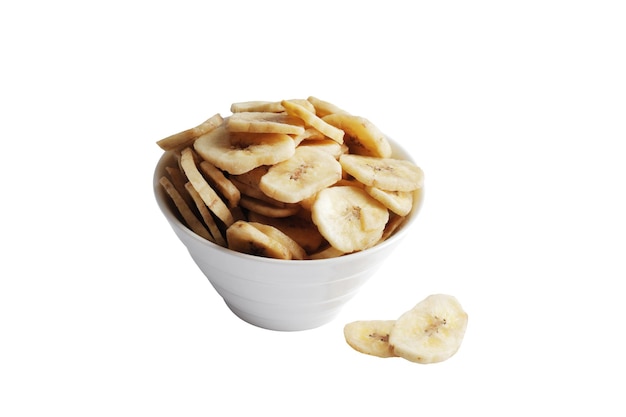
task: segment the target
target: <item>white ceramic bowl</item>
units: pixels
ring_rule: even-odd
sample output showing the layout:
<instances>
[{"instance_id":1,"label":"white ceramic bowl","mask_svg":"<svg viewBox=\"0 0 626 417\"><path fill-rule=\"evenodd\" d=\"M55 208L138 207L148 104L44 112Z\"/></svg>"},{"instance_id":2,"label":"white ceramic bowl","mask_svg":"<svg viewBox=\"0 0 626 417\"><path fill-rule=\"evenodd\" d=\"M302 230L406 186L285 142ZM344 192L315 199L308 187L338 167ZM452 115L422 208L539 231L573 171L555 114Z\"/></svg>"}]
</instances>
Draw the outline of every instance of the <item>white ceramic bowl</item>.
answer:
<instances>
[{"instance_id":1,"label":"white ceramic bowl","mask_svg":"<svg viewBox=\"0 0 626 417\"><path fill-rule=\"evenodd\" d=\"M391 252L397 247L414 222L421 205L423 192L417 193L413 210L403 225L394 235L384 242L366 250L336 258L317 260L280 260L254 256L233 251L219 246L196 235L181 222L174 207L157 180L165 173L165 167L173 162L172 156L166 152L158 162L154 175L153 184L156 200L165 217L178 237L187 248L192 258L233 313L246 322L262 328L283 331L305 330L321 326L333 320L345 304L378 269ZM409 155L394 142L390 140L394 153L394 157L412 160Z\"/></svg>"}]
</instances>

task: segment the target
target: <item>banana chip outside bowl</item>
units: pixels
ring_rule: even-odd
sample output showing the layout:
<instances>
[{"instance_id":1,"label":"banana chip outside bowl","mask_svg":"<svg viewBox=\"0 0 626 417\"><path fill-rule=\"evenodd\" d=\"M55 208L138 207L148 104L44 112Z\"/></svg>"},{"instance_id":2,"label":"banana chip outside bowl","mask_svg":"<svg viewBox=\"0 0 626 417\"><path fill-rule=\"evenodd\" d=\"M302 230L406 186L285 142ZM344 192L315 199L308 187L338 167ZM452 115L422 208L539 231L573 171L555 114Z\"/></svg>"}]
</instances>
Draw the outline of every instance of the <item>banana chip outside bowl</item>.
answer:
<instances>
[{"instance_id":1,"label":"banana chip outside bowl","mask_svg":"<svg viewBox=\"0 0 626 417\"><path fill-rule=\"evenodd\" d=\"M369 249L335 258L312 260L283 260L267 258L240 253L215 244L195 234L182 223L175 208L159 183L159 179L165 172L165 167L174 163L174 155L165 152L156 166L153 181L154 194L159 207L175 233L188 250L191 257L223 299L230 310L241 319L253 325L267 329L281 331L297 331L315 328L330 322L338 315L341 309L374 274L409 232L417 217L423 198L423 189L416 192L413 208L403 225L388 239ZM394 141L390 140L395 158L413 160L410 156Z\"/></svg>"}]
</instances>

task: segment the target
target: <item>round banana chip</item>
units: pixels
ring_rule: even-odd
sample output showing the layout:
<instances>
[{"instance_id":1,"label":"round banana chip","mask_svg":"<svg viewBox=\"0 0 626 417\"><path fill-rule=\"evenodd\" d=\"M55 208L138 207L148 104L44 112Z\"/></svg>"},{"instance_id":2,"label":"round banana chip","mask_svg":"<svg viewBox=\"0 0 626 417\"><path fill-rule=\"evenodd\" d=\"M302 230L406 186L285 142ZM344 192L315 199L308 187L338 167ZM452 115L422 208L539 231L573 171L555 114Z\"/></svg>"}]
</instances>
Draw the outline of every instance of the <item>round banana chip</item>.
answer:
<instances>
[{"instance_id":1,"label":"round banana chip","mask_svg":"<svg viewBox=\"0 0 626 417\"><path fill-rule=\"evenodd\" d=\"M283 162L273 165L261 179L259 185L261 190L270 197L286 203L297 203L332 185L341 179L342 171L341 165L331 154L320 149L308 146L298 146L295 151L293 156Z\"/></svg>"},{"instance_id":2,"label":"round banana chip","mask_svg":"<svg viewBox=\"0 0 626 417\"><path fill-rule=\"evenodd\" d=\"M159 182L171 198L184 220L192 231L207 240L214 241L214 239L204 225L195 215L187 203L175 187L167 177L164 176L160 178Z\"/></svg>"},{"instance_id":3,"label":"round banana chip","mask_svg":"<svg viewBox=\"0 0 626 417\"><path fill-rule=\"evenodd\" d=\"M407 218L404 216L400 216L394 213L390 213L390 218L386 225L384 230L380 242L382 242L386 240L394 234L404 223Z\"/></svg>"},{"instance_id":4,"label":"round banana chip","mask_svg":"<svg viewBox=\"0 0 626 417\"><path fill-rule=\"evenodd\" d=\"M227 226L231 225L234 221L232 213L226 204L219 196L216 192L208 183L197 167L192 149L188 147L181 151L180 163L184 173L193 187L198 193L208 208Z\"/></svg>"},{"instance_id":5,"label":"round banana chip","mask_svg":"<svg viewBox=\"0 0 626 417\"><path fill-rule=\"evenodd\" d=\"M392 154L391 146L385 135L369 120L362 117L344 113L335 113L322 117L322 120L344 131L345 133L344 140L350 149L350 153L355 154L386 158L390 157Z\"/></svg>"},{"instance_id":6,"label":"round banana chip","mask_svg":"<svg viewBox=\"0 0 626 417\"><path fill-rule=\"evenodd\" d=\"M250 211L248 214L248 221L253 222L261 223L272 226L280 230L294 240L308 253L312 253L320 247L323 241L323 238L312 221L299 213L291 216L281 218L265 216L256 212Z\"/></svg>"},{"instance_id":7,"label":"round banana chip","mask_svg":"<svg viewBox=\"0 0 626 417\"><path fill-rule=\"evenodd\" d=\"M422 187L424 178L423 171L416 165L410 161L390 158L381 158L350 154L345 154L340 157L339 161L345 171L352 176L365 185L379 188L388 191L412 191Z\"/></svg>"},{"instance_id":8,"label":"round banana chip","mask_svg":"<svg viewBox=\"0 0 626 417\"><path fill-rule=\"evenodd\" d=\"M276 240L289 250L291 259L303 260L307 256L306 251L293 239L279 229L271 225L258 222L254 222L250 221L249 223L267 235L271 238Z\"/></svg>"},{"instance_id":9,"label":"round banana chip","mask_svg":"<svg viewBox=\"0 0 626 417\"><path fill-rule=\"evenodd\" d=\"M398 318L390 333L389 342L396 355L413 362L422 363L433 363L445 361L454 355L462 344L468 321L468 316L456 298L446 294L433 294L423 300L410 310L406 312Z\"/></svg>"},{"instance_id":10,"label":"round banana chip","mask_svg":"<svg viewBox=\"0 0 626 417\"><path fill-rule=\"evenodd\" d=\"M414 193L411 191L388 191L375 187L365 186L365 190L374 198L384 204L391 211L400 216L405 216L409 214L413 205Z\"/></svg>"},{"instance_id":11,"label":"round banana chip","mask_svg":"<svg viewBox=\"0 0 626 417\"><path fill-rule=\"evenodd\" d=\"M306 99L314 106L315 113L320 117L323 117L330 114L337 113L348 113L348 112L329 102L318 98L314 96L310 96Z\"/></svg>"},{"instance_id":12,"label":"round banana chip","mask_svg":"<svg viewBox=\"0 0 626 417\"><path fill-rule=\"evenodd\" d=\"M346 144L340 144L335 141L331 139L306 139L301 142L299 146L307 146L314 147L329 153L337 160L343 154L348 152Z\"/></svg>"},{"instance_id":13,"label":"round banana chip","mask_svg":"<svg viewBox=\"0 0 626 417\"><path fill-rule=\"evenodd\" d=\"M245 209L268 217L281 218L288 217L297 214L301 209L300 205L291 203L286 203L278 202L274 204L266 200L258 199L244 195L240 199L240 206Z\"/></svg>"},{"instance_id":14,"label":"round banana chip","mask_svg":"<svg viewBox=\"0 0 626 417\"><path fill-rule=\"evenodd\" d=\"M236 251L257 256L281 259L292 259L291 251L275 239L269 236L253 225L243 220L239 220L232 224L226 231L226 240L229 248Z\"/></svg>"},{"instance_id":15,"label":"round banana chip","mask_svg":"<svg viewBox=\"0 0 626 417\"><path fill-rule=\"evenodd\" d=\"M186 147L191 145L195 141L197 137L207 133L222 124L223 120L222 116L220 114L216 114L211 117L199 125L157 141L157 145L161 147L163 150L168 151L172 150L179 151Z\"/></svg>"},{"instance_id":16,"label":"round banana chip","mask_svg":"<svg viewBox=\"0 0 626 417\"><path fill-rule=\"evenodd\" d=\"M279 113L284 111L284 109L280 103L281 102L261 101L246 101L244 102L240 102L232 103L230 109L232 113L249 112L270 112Z\"/></svg>"},{"instance_id":17,"label":"round banana chip","mask_svg":"<svg viewBox=\"0 0 626 417\"><path fill-rule=\"evenodd\" d=\"M376 244L382 236L386 224L389 218L389 212L386 207L369 195L362 189L350 186L337 186L324 189L319 192L311 208L312 219L325 239L335 248L344 253L348 253L366 249Z\"/></svg>"},{"instance_id":18,"label":"round banana chip","mask_svg":"<svg viewBox=\"0 0 626 417\"><path fill-rule=\"evenodd\" d=\"M320 132L315 129L311 127L307 127L302 134L296 135L291 135L297 147L299 145L304 141L317 141L328 140L334 142L336 142L331 139L327 139L327 137Z\"/></svg>"},{"instance_id":19,"label":"round banana chip","mask_svg":"<svg viewBox=\"0 0 626 417\"><path fill-rule=\"evenodd\" d=\"M201 157L221 169L233 175L242 174L260 166L276 164L291 157L295 151L295 145L293 140L288 134L266 134L264 139L257 144L244 147L234 147L231 143L228 130L222 125L208 133L199 137L194 143L194 148Z\"/></svg>"},{"instance_id":20,"label":"round banana chip","mask_svg":"<svg viewBox=\"0 0 626 417\"><path fill-rule=\"evenodd\" d=\"M281 104L282 104L288 114L294 117L300 118L305 124L305 126L310 126L324 135L340 144L344 144L344 131L330 124L318 117L315 113L315 109L310 110L295 102L287 100L283 100Z\"/></svg>"},{"instance_id":21,"label":"round banana chip","mask_svg":"<svg viewBox=\"0 0 626 417\"><path fill-rule=\"evenodd\" d=\"M313 260L318 259L329 259L342 256L346 254L338 249L337 249L329 245L320 250L310 254L309 258Z\"/></svg>"},{"instance_id":22,"label":"round banana chip","mask_svg":"<svg viewBox=\"0 0 626 417\"><path fill-rule=\"evenodd\" d=\"M347 343L358 352L383 358L392 357L396 356L389 344L389 335L395 323L395 320L363 320L349 323L344 326L344 336Z\"/></svg>"},{"instance_id":23,"label":"round banana chip","mask_svg":"<svg viewBox=\"0 0 626 417\"><path fill-rule=\"evenodd\" d=\"M299 134L303 133L305 129L303 121L296 117L284 113L262 112L236 112L225 120L226 127L228 131L233 132L266 133Z\"/></svg>"}]
</instances>

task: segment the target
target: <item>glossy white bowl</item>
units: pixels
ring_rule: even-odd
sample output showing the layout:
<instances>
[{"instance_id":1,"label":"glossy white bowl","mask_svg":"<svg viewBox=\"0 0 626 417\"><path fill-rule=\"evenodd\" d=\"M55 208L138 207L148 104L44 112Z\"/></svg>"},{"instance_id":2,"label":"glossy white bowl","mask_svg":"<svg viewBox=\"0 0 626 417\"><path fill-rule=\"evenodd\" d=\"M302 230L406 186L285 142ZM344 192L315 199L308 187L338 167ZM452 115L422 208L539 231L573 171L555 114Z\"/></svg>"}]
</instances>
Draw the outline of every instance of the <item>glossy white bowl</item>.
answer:
<instances>
[{"instance_id":1,"label":"glossy white bowl","mask_svg":"<svg viewBox=\"0 0 626 417\"><path fill-rule=\"evenodd\" d=\"M158 181L165 172L165 167L174 161L171 154L165 153L158 162L154 175L153 186L157 203L173 230L188 250L192 258L233 313L246 322L259 327L273 330L288 331L304 330L318 327L333 320L343 307L378 269L406 235L417 216L422 202L422 192L417 193L413 209L407 220L388 240L369 249L337 258L317 260L280 260L254 256L233 251L219 246L196 235L181 222L174 207ZM412 160L408 154L394 142L390 140L394 153L393 157Z\"/></svg>"}]
</instances>

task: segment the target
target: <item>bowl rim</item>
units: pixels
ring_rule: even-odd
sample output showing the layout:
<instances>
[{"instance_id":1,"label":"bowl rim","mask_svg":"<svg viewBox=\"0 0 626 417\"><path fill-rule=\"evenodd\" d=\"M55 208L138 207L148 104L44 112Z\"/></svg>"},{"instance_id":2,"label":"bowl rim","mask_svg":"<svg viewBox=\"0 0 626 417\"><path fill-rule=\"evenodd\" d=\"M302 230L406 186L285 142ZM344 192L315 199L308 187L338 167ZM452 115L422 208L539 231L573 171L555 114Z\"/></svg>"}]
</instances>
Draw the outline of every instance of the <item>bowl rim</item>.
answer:
<instances>
[{"instance_id":1,"label":"bowl rim","mask_svg":"<svg viewBox=\"0 0 626 417\"><path fill-rule=\"evenodd\" d=\"M326 263L336 263L340 261L355 261L362 257L368 256L375 252L381 251L400 240L407 234L416 221L423 205L424 195L424 185L420 190L419 197L415 198L413 207L405 222L388 239L369 248L337 257L318 259L289 260L264 257L238 252L222 246L203 238L195 233L185 225L175 213L172 204L168 199L165 192L159 182L165 168L174 161L175 155L171 150L162 153L158 160L153 173L153 193L160 210L172 227L176 228L184 233L187 237L196 241L203 246L217 251L225 255L244 260L279 265L302 265L311 264L322 265ZM392 157L399 156L414 163L412 156L394 140L388 137L392 150Z\"/></svg>"}]
</instances>

